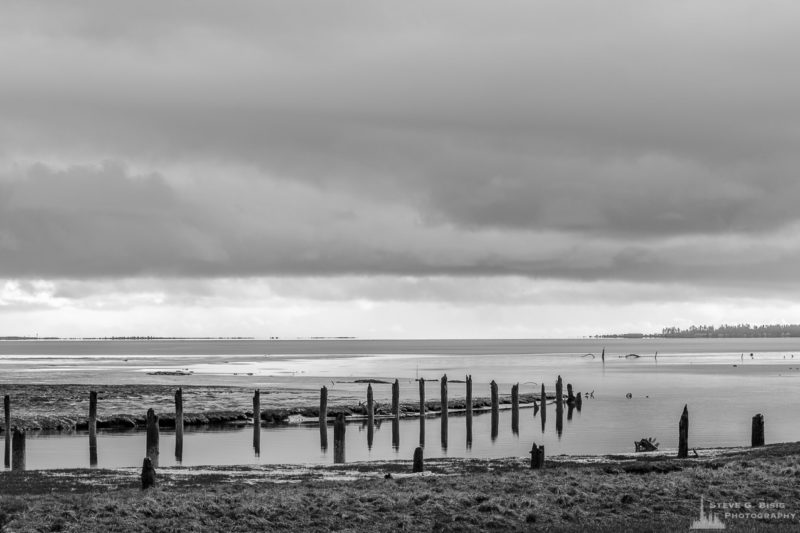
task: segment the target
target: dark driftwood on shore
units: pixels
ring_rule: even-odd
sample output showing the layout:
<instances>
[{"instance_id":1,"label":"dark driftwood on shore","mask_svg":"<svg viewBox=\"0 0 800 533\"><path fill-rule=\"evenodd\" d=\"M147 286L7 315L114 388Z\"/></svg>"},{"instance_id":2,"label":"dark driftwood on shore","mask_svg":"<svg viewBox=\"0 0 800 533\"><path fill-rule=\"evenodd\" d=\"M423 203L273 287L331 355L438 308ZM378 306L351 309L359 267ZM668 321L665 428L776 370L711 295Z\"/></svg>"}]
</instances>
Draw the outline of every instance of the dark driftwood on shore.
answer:
<instances>
[{"instance_id":1,"label":"dark driftwood on shore","mask_svg":"<svg viewBox=\"0 0 800 533\"><path fill-rule=\"evenodd\" d=\"M685 405L684 409L679 422L679 441L678 458L688 458L688 430L689 424L688 405Z\"/></svg>"},{"instance_id":2,"label":"dark driftwood on shore","mask_svg":"<svg viewBox=\"0 0 800 533\"><path fill-rule=\"evenodd\" d=\"M756 414L752 419L752 423L751 446L753 447L764 446L764 418L762 414Z\"/></svg>"},{"instance_id":3,"label":"dark driftwood on shore","mask_svg":"<svg viewBox=\"0 0 800 533\"><path fill-rule=\"evenodd\" d=\"M158 417L151 407L147 412L146 455L152 462L153 466L158 466L159 446L159 432Z\"/></svg>"}]
</instances>

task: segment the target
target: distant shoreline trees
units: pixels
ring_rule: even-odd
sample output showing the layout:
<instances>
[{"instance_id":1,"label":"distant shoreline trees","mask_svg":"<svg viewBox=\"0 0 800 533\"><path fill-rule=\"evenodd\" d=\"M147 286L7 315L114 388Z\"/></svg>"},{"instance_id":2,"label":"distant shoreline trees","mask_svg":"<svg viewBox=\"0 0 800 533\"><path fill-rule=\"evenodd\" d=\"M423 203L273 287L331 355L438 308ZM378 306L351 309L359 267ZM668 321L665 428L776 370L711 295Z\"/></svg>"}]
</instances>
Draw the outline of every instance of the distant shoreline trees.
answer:
<instances>
[{"instance_id":1,"label":"distant shoreline trees","mask_svg":"<svg viewBox=\"0 0 800 533\"><path fill-rule=\"evenodd\" d=\"M598 338L718 338L746 338L769 337L800 337L800 324L783 324L761 325L742 324L732 325L724 324L716 327L712 325L693 325L686 329L675 327L667 327L662 329L661 333L643 334L621 334L597 335Z\"/></svg>"}]
</instances>

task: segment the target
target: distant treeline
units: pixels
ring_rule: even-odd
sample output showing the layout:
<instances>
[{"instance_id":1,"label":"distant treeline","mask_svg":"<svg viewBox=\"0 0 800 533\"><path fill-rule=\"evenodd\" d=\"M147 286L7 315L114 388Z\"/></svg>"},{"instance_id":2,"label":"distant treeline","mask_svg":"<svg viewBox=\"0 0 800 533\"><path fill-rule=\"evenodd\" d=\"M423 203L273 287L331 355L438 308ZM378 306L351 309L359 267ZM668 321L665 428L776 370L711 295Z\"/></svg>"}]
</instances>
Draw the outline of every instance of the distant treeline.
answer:
<instances>
[{"instance_id":1,"label":"distant treeline","mask_svg":"<svg viewBox=\"0 0 800 533\"><path fill-rule=\"evenodd\" d=\"M744 324L732 325L724 324L717 327L710 325L691 326L686 329L675 327L669 327L663 328L661 333L643 334L623 334L597 335L598 338L719 338L727 337L736 338L765 337L800 337L800 324L790 324L758 325Z\"/></svg>"},{"instance_id":2,"label":"distant treeline","mask_svg":"<svg viewBox=\"0 0 800 533\"><path fill-rule=\"evenodd\" d=\"M251 340L255 337L172 337L150 336L121 336L99 337L41 337L19 336L0 336L0 340L90 340Z\"/></svg>"}]
</instances>

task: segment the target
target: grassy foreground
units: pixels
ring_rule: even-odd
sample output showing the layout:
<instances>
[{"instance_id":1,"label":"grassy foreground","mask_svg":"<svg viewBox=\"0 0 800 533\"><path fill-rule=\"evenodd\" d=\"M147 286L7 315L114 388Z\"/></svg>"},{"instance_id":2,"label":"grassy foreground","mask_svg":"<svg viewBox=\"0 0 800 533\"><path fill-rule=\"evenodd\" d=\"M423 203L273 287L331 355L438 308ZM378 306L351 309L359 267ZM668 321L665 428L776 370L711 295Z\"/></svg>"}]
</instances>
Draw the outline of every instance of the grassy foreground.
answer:
<instances>
[{"instance_id":1,"label":"grassy foreground","mask_svg":"<svg viewBox=\"0 0 800 533\"><path fill-rule=\"evenodd\" d=\"M752 450L732 450L701 453L701 458L681 460L660 456L608 457L587 463L575 458L548 459L545 470L531 471L524 459L478 460L427 460L425 474L410 474L410 462L361 463L320 467L175 468L158 470L157 488L142 492L137 470L77 470L0 473L0 526L3 531L380 531L686 531L699 516L700 496L708 502L750 504L752 509L739 508L736 513L759 513L759 504L769 504L785 516L725 517L726 509L713 510L730 531L800 531L800 443L774 445Z\"/></svg>"}]
</instances>

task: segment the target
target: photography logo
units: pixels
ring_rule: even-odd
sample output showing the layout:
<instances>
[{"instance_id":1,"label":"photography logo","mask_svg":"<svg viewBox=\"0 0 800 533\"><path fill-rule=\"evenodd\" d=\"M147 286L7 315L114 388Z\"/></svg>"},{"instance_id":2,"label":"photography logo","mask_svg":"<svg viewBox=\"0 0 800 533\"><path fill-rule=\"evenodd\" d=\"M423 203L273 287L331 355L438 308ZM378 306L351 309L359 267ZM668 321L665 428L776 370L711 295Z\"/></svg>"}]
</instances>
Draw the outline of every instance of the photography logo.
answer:
<instances>
[{"instance_id":1,"label":"photography logo","mask_svg":"<svg viewBox=\"0 0 800 533\"><path fill-rule=\"evenodd\" d=\"M725 530L725 524L717 518L715 514L710 511L707 514L704 509L704 500L701 495L699 520L693 521L689 529L692 530Z\"/></svg>"}]
</instances>

